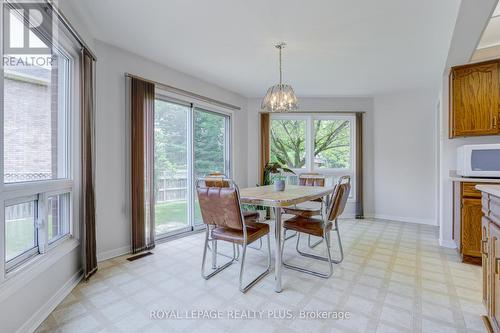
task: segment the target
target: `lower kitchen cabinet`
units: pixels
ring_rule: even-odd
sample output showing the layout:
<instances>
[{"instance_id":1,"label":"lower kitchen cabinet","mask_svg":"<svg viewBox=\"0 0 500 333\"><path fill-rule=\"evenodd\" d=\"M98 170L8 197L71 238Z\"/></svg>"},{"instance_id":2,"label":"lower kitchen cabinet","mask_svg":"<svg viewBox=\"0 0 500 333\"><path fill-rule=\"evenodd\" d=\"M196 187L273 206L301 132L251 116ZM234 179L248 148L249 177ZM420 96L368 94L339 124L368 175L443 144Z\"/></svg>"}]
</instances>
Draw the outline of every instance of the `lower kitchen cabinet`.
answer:
<instances>
[{"instance_id":1,"label":"lower kitchen cabinet","mask_svg":"<svg viewBox=\"0 0 500 333\"><path fill-rule=\"evenodd\" d=\"M478 186L483 192L482 199L482 211L484 215L481 221L481 251L483 278L483 301L486 308L488 322L490 327L493 332L500 333L500 218L500 205L490 203L500 202L500 197L483 191L483 189L488 189L488 186ZM500 186L496 186L497 189L500 196Z\"/></svg>"}]
</instances>

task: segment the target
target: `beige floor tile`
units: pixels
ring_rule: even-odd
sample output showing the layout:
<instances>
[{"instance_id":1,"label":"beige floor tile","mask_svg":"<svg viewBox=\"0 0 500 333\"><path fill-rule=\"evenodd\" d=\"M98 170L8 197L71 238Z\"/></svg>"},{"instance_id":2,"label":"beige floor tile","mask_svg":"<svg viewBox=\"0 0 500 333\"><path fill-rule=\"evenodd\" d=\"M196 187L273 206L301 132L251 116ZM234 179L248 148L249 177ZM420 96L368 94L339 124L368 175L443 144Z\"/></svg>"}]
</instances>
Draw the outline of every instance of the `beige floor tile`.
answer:
<instances>
[{"instance_id":1,"label":"beige floor tile","mask_svg":"<svg viewBox=\"0 0 500 333\"><path fill-rule=\"evenodd\" d=\"M274 276L269 274L246 294L241 294L238 289L239 264L234 265L207 281L200 277L200 265L204 235L197 234L158 245L154 250L154 255L129 263L124 256L100 263L98 273L88 283L80 283L39 327L37 332L239 332L269 333L274 332L340 332L344 333L407 332L484 332L480 315L485 313L481 300L481 267L462 264L455 251L439 247L437 227L382 220L361 220L341 220L341 230L345 254L344 262L334 267L334 274L329 280L321 279L290 270L283 269L283 293L274 293ZM272 313L291 311L296 317L240 321L226 318L210 320L167 319L163 320L151 320L150 313L155 310L169 310L188 311L193 309L226 311L233 310L257 310ZM295 315L301 311L349 311L353 317L347 320L301 319ZM286 242L286 260L323 271L328 266L323 262L315 262L297 255L294 248L294 242ZM262 252L251 250L248 256L246 278L258 273L266 263ZM221 244L219 250L225 253L230 253L231 247ZM318 252L325 249L318 245ZM219 262L227 259L220 257Z\"/></svg>"},{"instance_id":2,"label":"beige floor tile","mask_svg":"<svg viewBox=\"0 0 500 333\"><path fill-rule=\"evenodd\" d=\"M411 311L391 306L384 306L382 310L380 319L385 322L392 324L401 326L408 329L412 329L412 321L413 317Z\"/></svg>"},{"instance_id":3,"label":"beige floor tile","mask_svg":"<svg viewBox=\"0 0 500 333\"><path fill-rule=\"evenodd\" d=\"M459 332L456 328L451 325L443 324L438 322L425 319L422 322L422 332L425 333L452 333Z\"/></svg>"}]
</instances>

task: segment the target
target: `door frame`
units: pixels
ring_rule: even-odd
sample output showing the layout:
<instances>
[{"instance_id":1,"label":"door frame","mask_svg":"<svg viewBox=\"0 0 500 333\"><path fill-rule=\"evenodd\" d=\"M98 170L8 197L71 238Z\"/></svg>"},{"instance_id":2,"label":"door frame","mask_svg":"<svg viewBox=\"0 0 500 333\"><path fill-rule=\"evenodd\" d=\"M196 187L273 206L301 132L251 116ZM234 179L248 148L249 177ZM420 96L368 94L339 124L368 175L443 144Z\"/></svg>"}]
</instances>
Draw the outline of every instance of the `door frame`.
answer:
<instances>
[{"instance_id":1,"label":"door frame","mask_svg":"<svg viewBox=\"0 0 500 333\"><path fill-rule=\"evenodd\" d=\"M195 188L194 151L194 115L196 108L201 110L225 117L225 125L226 129L225 142L225 162L224 171L227 177L232 178L233 174L233 164L232 159L234 155L234 147L233 143L234 131L233 121L234 111L193 99L182 97L174 93L166 91L156 87L155 90L155 99L160 99L164 101L184 105L189 107L189 111L187 117L187 139L188 143L187 152L187 173L188 177L187 182L187 210L188 226L160 234L155 234L155 240L160 241L169 238L185 234L187 235L205 228L205 224L201 223L195 224Z\"/></svg>"}]
</instances>

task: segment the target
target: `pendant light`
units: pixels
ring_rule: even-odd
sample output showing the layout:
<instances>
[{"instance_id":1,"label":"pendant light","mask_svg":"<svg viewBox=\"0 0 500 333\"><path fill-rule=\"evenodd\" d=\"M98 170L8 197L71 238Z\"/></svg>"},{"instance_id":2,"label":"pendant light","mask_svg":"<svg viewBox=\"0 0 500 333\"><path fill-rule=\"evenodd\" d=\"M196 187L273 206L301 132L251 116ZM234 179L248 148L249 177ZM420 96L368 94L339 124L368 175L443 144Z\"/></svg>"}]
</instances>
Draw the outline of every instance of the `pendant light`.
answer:
<instances>
[{"instance_id":1,"label":"pendant light","mask_svg":"<svg viewBox=\"0 0 500 333\"><path fill-rule=\"evenodd\" d=\"M280 76L279 83L269 88L266 95L263 100L261 106L261 110L267 112L283 112L296 111L298 108L298 101L293 89L291 86L282 82L283 77L282 70L282 49L285 48L286 44L284 41L279 43L274 46L279 50L279 70Z\"/></svg>"}]
</instances>

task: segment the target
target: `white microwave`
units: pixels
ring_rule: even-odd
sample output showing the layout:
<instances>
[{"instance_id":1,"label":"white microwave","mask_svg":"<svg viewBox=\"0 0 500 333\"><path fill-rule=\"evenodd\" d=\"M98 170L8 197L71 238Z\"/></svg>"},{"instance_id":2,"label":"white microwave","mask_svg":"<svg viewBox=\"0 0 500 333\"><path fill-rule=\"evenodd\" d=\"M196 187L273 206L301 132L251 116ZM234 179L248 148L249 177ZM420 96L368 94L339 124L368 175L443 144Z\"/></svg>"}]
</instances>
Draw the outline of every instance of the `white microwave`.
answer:
<instances>
[{"instance_id":1,"label":"white microwave","mask_svg":"<svg viewBox=\"0 0 500 333\"><path fill-rule=\"evenodd\" d=\"M461 176L472 177L483 177L500 178L500 144L479 144L475 145L466 145L462 146L457 149L457 174Z\"/></svg>"}]
</instances>

